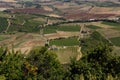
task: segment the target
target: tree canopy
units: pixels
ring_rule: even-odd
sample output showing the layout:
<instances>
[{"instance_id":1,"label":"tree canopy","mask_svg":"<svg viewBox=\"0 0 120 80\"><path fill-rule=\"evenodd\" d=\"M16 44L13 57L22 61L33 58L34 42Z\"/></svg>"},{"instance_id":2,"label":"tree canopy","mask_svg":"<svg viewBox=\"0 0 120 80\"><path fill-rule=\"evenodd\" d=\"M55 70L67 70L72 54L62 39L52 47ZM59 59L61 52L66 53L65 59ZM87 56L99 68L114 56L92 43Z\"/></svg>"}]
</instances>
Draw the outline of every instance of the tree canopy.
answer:
<instances>
[{"instance_id":1,"label":"tree canopy","mask_svg":"<svg viewBox=\"0 0 120 80\"><path fill-rule=\"evenodd\" d=\"M57 57L54 52L53 52L49 50L45 47L40 48L38 47L33 49L26 55L22 54L20 51L16 51L16 53L14 50L10 51L6 48L0 48L0 80L108 80L112 79L117 80L120 78L120 57L118 57L111 55L112 53L112 49L110 46L103 44L101 44L97 46L93 49L92 50L90 49L89 53L81 58L79 61L76 61L76 59L71 59L71 63L62 65L57 59Z\"/></svg>"}]
</instances>

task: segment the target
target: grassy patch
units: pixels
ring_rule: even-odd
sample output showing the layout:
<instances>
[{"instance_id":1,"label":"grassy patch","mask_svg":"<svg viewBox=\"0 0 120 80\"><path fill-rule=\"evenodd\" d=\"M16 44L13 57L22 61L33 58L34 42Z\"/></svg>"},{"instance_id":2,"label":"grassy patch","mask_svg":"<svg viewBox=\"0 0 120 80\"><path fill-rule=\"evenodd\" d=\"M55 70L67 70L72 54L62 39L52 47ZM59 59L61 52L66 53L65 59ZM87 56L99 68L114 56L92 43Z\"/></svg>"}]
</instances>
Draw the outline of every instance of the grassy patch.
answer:
<instances>
[{"instance_id":1,"label":"grassy patch","mask_svg":"<svg viewBox=\"0 0 120 80\"><path fill-rule=\"evenodd\" d=\"M58 29L60 31L74 31L72 32L76 31L80 31L80 26L59 26Z\"/></svg>"},{"instance_id":2,"label":"grassy patch","mask_svg":"<svg viewBox=\"0 0 120 80\"><path fill-rule=\"evenodd\" d=\"M10 15L4 12L0 12L0 17L8 18Z\"/></svg>"},{"instance_id":3,"label":"grassy patch","mask_svg":"<svg viewBox=\"0 0 120 80\"><path fill-rule=\"evenodd\" d=\"M8 25L7 19L2 17L0 17L0 33L6 30L6 29Z\"/></svg>"},{"instance_id":4,"label":"grassy patch","mask_svg":"<svg viewBox=\"0 0 120 80\"><path fill-rule=\"evenodd\" d=\"M56 33L56 30L54 29L44 29L44 34Z\"/></svg>"},{"instance_id":5,"label":"grassy patch","mask_svg":"<svg viewBox=\"0 0 120 80\"><path fill-rule=\"evenodd\" d=\"M114 29L120 29L120 23L114 22L102 22L102 24L113 26L116 28Z\"/></svg>"},{"instance_id":6,"label":"grassy patch","mask_svg":"<svg viewBox=\"0 0 120 80\"><path fill-rule=\"evenodd\" d=\"M92 29L101 29L101 27L93 25L88 25L85 27Z\"/></svg>"},{"instance_id":7,"label":"grassy patch","mask_svg":"<svg viewBox=\"0 0 120 80\"><path fill-rule=\"evenodd\" d=\"M112 38L110 39L113 44L117 46L120 46L120 37L114 37L116 38Z\"/></svg>"},{"instance_id":8,"label":"grassy patch","mask_svg":"<svg viewBox=\"0 0 120 80\"><path fill-rule=\"evenodd\" d=\"M69 63L71 59L71 58L76 57L78 57L76 56L80 53L77 51L78 47L67 47L65 48L59 49L55 51L58 57L57 57L60 62L64 64L65 63Z\"/></svg>"},{"instance_id":9,"label":"grassy patch","mask_svg":"<svg viewBox=\"0 0 120 80\"><path fill-rule=\"evenodd\" d=\"M6 39L7 39L9 38L5 37L0 36L0 41L2 41Z\"/></svg>"},{"instance_id":10,"label":"grassy patch","mask_svg":"<svg viewBox=\"0 0 120 80\"><path fill-rule=\"evenodd\" d=\"M20 32L39 32L40 28L39 29L39 25L43 23L44 22L38 21L36 21L33 19L38 17L34 15L24 14L16 14L16 16L15 20L13 20L15 19L11 20L12 25L10 27L8 31L11 32L15 32L13 31ZM22 23L23 25L21 25ZM23 23L24 23L25 24L23 24Z\"/></svg>"},{"instance_id":11,"label":"grassy patch","mask_svg":"<svg viewBox=\"0 0 120 80\"><path fill-rule=\"evenodd\" d=\"M12 24L9 29L8 31L10 32L14 31L23 32L39 32L39 28L40 29L38 26L40 25L39 22L34 21L30 20L31 21L26 21L24 25L22 26L18 24Z\"/></svg>"},{"instance_id":12,"label":"grassy patch","mask_svg":"<svg viewBox=\"0 0 120 80\"><path fill-rule=\"evenodd\" d=\"M80 26L47 26L46 28L45 26L44 33L46 34L51 33L55 33L57 31L64 31L77 32L80 30Z\"/></svg>"},{"instance_id":13,"label":"grassy patch","mask_svg":"<svg viewBox=\"0 0 120 80\"><path fill-rule=\"evenodd\" d=\"M69 38L65 38L64 40L64 38L53 40L50 41L50 45L65 46L72 46L79 45L79 42L77 37L73 37Z\"/></svg>"},{"instance_id":14,"label":"grassy patch","mask_svg":"<svg viewBox=\"0 0 120 80\"><path fill-rule=\"evenodd\" d=\"M56 33L57 27L59 26L48 26L44 28L44 34Z\"/></svg>"}]
</instances>

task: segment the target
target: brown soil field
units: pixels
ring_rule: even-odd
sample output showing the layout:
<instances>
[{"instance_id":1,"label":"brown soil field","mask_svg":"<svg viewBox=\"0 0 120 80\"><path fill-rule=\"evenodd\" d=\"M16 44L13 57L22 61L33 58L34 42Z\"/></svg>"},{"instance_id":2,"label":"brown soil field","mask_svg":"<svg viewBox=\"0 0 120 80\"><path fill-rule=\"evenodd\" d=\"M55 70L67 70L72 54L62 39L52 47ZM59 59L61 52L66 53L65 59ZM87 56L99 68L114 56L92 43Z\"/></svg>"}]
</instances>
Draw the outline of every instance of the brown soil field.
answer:
<instances>
[{"instance_id":1,"label":"brown soil field","mask_svg":"<svg viewBox=\"0 0 120 80\"><path fill-rule=\"evenodd\" d=\"M61 10L64 9L72 8L77 6L78 5L70 6L70 4L65 3L63 4L57 4L53 5L54 7Z\"/></svg>"},{"instance_id":2,"label":"brown soil field","mask_svg":"<svg viewBox=\"0 0 120 80\"><path fill-rule=\"evenodd\" d=\"M108 18L116 15L114 14L97 14L85 13L81 13L83 12L79 13L69 14L64 15L63 13L63 16L67 19L95 19Z\"/></svg>"},{"instance_id":3,"label":"brown soil field","mask_svg":"<svg viewBox=\"0 0 120 80\"><path fill-rule=\"evenodd\" d=\"M79 6L70 6L66 5L65 7L63 4L62 8L61 8L57 6L57 8L61 10L62 12L61 16L65 17L67 19L96 19L105 18L109 18L115 16L113 17L120 15L120 7L114 7L116 8L112 7L94 7L85 5Z\"/></svg>"},{"instance_id":4,"label":"brown soil field","mask_svg":"<svg viewBox=\"0 0 120 80\"><path fill-rule=\"evenodd\" d=\"M120 7L96 7L92 8L93 9L89 12L91 13L100 14L111 14L120 15Z\"/></svg>"},{"instance_id":5,"label":"brown soil field","mask_svg":"<svg viewBox=\"0 0 120 80\"><path fill-rule=\"evenodd\" d=\"M53 11L53 9L47 6L43 6L43 9L46 11Z\"/></svg>"},{"instance_id":6,"label":"brown soil field","mask_svg":"<svg viewBox=\"0 0 120 80\"><path fill-rule=\"evenodd\" d=\"M120 7L95 7L84 5L78 5L80 6L76 5L72 5L72 6L69 4L63 4L59 5L54 5L54 7L58 9L63 13L59 14L67 19L91 19L95 18L93 19L107 18L118 16L120 15Z\"/></svg>"},{"instance_id":7,"label":"brown soil field","mask_svg":"<svg viewBox=\"0 0 120 80\"><path fill-rule=\"evenodd\" d=\"M28 34L23 33L19 33L12 35L3 35L1 36L5 36L9 38L10 39L8 39L1 41L0 42L0 46L3 45L5 45L9 47L10 50L12 46L12 44L16 51L17 50L21 50L22 52L29 51L32 47L37 46L44 46L47 39L53 39L61 37L65 37L65 38L73 36L78 36L79 34L79 32L68 32L58 31L57 33L51 34L45 34L42 38L39 34L31 33L26 33Z\"/></svg>"},{"instance_id":8,"label":"brown soil field","mask_svg":"<svg viewBox=\"0 0 120 80\"><path fill-rule=\"evenodd\" d=\"M120 30L110 29L100 29L102 30L97 30L107 38L109 38L120 37Z\"/></svg>"},{"instance_id":9,"label":"brown soil field","mask_svg":"<svg viewBox=\"0 0 120 80\"><path fill-rule=\"evenodd\" d=\"M34 8L26 8L24 9L11 9L12 12L17 13L27 13L31 14L36 13L38 14L43 13L49 13L49 11L47 11L42 8L38 9Z\"/></svg>"},{"instance_id":10,"label":"brown soil field","mask_svg":"<svg viewBox=\"0 0 120 80\"><path fill-rule=\"evenodd\" d=\"M62 37L67 38L73 36L79 36L79 32L67 32L61 31L57 31L57 33L47 34L44 36L48 39L53 39Z\"/></svg>"}]
</instances>

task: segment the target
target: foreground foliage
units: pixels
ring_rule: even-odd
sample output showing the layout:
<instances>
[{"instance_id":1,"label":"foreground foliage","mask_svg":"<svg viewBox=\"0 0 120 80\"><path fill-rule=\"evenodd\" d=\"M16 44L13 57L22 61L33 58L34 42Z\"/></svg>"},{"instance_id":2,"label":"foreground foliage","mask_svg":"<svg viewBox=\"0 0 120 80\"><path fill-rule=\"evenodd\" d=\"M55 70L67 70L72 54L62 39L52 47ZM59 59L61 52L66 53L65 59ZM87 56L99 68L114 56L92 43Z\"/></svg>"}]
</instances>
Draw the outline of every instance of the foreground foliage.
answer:
<instances>
[{"instance_id":1,"label":"foreground foliage","mask_svg":"<svg viewBox=\"0 0 120 80\"><path fill-rule=\"evenodd\" d=\"M89 53L81 58L80 60L76 61L76 59L71 59L71 62L72 63L63 65L56 59L57 57L54 52L49 51L48 49L44 47L40 48L35 48L30 51L28 55L24 55L20 52L19 51L15 52L14 50L10 51L7 50L9 49L1 48L0 49L0 80L108 80L112 79L115 80L119 80L120 76L120 57L116 57L111 55L112 51L112 49L110 46L102 44L100 44L95 48L89 51Z\"/></svg>"},{"instance_id":2,"label":"foreground foliage","mask_svg":"<svg viewBox=\"0 0 120 80\"><path fill-rule=\"evenodd\" d=\"M63 75L62 70L61 64L56 59L56 55L54 53L50 52L48 52L46 48L36 49L31 50L29 54L29 55L26 56L22 54L19 52L13 52L15 51L10 52L6 49L0 48L0 78L9 80L9 79L12 80L47 80L45 79L54 80L60 80L60 79L62 80L62 76L60 75Z\"/></svg>"},{"instance_id":3,"label":"foreground foliage","mask_svg":"<svg viewBox=\"0 0 120 80\"><path fill-rule=\"evenodd\" d=\"M70 66L70 70L69 68L70 74L68 75L72 77L68 77L69 79L70 80L76 80L80 79L83 80L81 79L88 80L118 80L120 77L119 73L120 74L119 66L120 68L120 57L115 57L111 55L112 51L112 50L109 46L105 45L101 45L103 44L100 45L91 51L90 50L89 54L83 57L82 58L82 59L78 61L72 60Z\"/></svg>"}]
</instances>

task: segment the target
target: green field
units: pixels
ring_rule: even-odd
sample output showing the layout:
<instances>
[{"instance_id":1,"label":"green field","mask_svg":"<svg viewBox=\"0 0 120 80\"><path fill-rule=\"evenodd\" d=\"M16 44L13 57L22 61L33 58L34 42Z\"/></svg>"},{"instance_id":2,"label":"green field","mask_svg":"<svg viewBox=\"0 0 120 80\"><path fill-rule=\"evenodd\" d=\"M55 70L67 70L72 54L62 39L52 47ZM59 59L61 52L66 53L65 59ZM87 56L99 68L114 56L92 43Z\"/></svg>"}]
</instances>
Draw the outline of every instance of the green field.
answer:
<instances>
[{"instance_id":1,"label":"green field","mask_svg":"<svg viewBox=\"0 0 120 80\"><path fill-rule=\"evenodd\" d=\"M79 45L79 42L77 37L70 37L72 38L68 38L64 39L65 38L62 39L50 40L50 45L63 46L72 46Z\"/></svg>"},{"instance_id":2,"label":"green field","mask_svg":"<svg viewBox=\"0 0 120 80\"><path fill-rule=\"evenodd\" d=\"M8 25L7 19L2 17L0 17L0 33L6 30L6 29Z\"/></svg>"},{"instance_id":3,"label":"green field","mask_svg":"<svg viewBox=\"0 0 120 80\"><path fill-rule=\"evenodd\" d=\"M94 25L88 25L85 27L92 29L101 29L101 27Z\"/></svg>"},{"instance_id":4,"label":"green field","mask_svg":"<svg viewBox=\"0 0 120 80\"><path fill-rule=\"evenodd\" d=\"M37 16L33 15L31 15L27 14L29 15L23 14L16 14L15 19L12 19L11 22L11 26L9 28L8 32L16 32L14 31L21 32L38 32L39 30L39 25L42 24L40 21L36 21L32 19L37 18ZM24 24L23 25L23 23L24 23ZM22 25L21 26L21 24L22 24Z\"/></svg>"},{"instance_id":5,"label":"green field","mask_svg":"<svg viewBox=\"0 0 120 80\"><path fill-rule=\"evenodd\" d=\"M59 25L57 26L49 26L45 27L44 32L45 34L54 33L57 31L63 31L76 32L80 31L80 26L70 26L72 25L68 26L63 26Z\"/></svg>"},{"instance_id":6,"label":"green field","mask_svg":"<svg viewBox=\"0 0 120 80\"><path fill-rule=\"evenodd\" d=\"M65 48L64 48L56 50L55 51L58 57L57 57L59 61L63 64L65 63L69 63L71 58L78 57L76 56L80 53L77 51L78 47L67 47Z\"/></svg>"},{"instance_id":7,"label":"green field","mask_svg":"<svg viewBox=\"0 0 120 80\"><path fill-rule=\"evenodd\" d=\"M56 33L56 29L46 29L45 27L44 32L44 34Z\"/></svg>"},{"instance_id":8,"label":"green field","mask_svg":"<svg viewBox=\"0 0 120 80\"><path fill-rule=\"evenodd\" d=\"M120 46L120 37L116 37L114 38L110 38L111 41L114 45L119 46Z\"/></svg>"},{"instance_id":9,"label":"green field","mask_svg":"<svg viewBox=\"0 0 120 80\"><path fill-rule=\"evenodd\" d=\"M114 26L115 29L120 29L120 23L114 22L102 22L102 24L113 26Z\"/></svg>"},{"instance_id":10,"label":"green field","mask_svg":"<svg viewBox=\"0 0 120 80\"><path fill-rule=\"evenodd\" d=\"M58 29L60 31L72 31L72 32L76 31L80 31L80 26L73 26L69 25L71 26L59 26Z\"/></svg>"}]
</instances>

